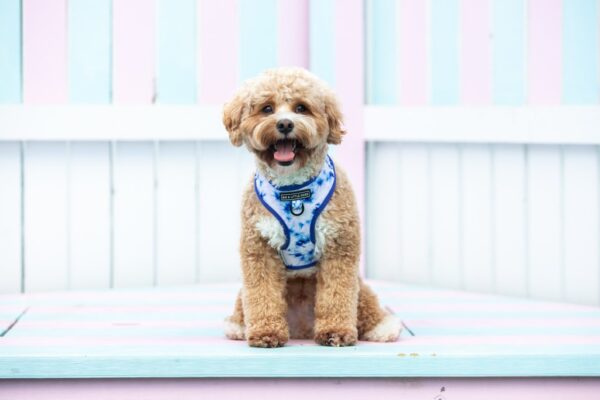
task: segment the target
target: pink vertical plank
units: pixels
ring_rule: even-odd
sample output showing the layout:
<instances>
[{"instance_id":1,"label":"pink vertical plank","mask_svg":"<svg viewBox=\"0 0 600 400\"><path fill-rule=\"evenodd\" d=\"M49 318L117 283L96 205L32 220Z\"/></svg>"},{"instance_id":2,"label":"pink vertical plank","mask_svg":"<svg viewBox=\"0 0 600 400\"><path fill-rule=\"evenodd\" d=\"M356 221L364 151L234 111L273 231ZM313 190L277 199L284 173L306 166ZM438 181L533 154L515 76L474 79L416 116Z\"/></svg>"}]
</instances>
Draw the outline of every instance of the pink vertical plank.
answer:
<instances>
[{"instance_id":1,"label":"pink vertical plank","mask_svg":"<svg viewBox=\"0 0 600 400\"><path fill-rule=\"evenodd\" d=\"M414 106L428 104L428 49L427 2L420 0L403 0L399 3L399 14L398 18L399 28L400 60L399 64L400 84L400 101L402 105Z\"/></svg>"},{"instance_id":2,"label":"pink vertical plank","mask_svg":"<svg viewBox=\"0 0 600 400\"><path fill-rule=\"evenodd\" d=\"M155 90L154 86L155 70L155 39L156 7L155 3L144 0L114 0L113 5L113 103L148 104L154 101Z\"/></svg>"},{"instance_id":3,"label":"pink vertical plank","mask_svg":"<svg viewBox=\"0 0 600 400\"><path fill-rule=\"evenodd\" d=\"M199 86L198 90L200 102L206 104L221 104L230 99L238 85L239 41L239 27L238 4L237 0L223 0L219 1L207 0L199 0L198 13L199 31L198 46Z\"/></svg>"},{"instance_id":4,"label":"pink vertical plank","mask_svg":"<svg viewBox=\"0 0 600 400\"><path fill-rule=\"evenodd\" d=\"M335 14L334 28L335 44L335 90L341 102L347 133L340 148L336 149L335 157L347 172L355 193L362 226L364 227L364 213L365 195L364 190L365 168L363 119L364 82L363 59L363 49L364 37L363 24L364 18L362 0L335 0ZM365 264L361 261L361 272ZM364 251L364 239L362 242Z\"/></svg>"},{"instance_id":5,"label":"pink vertical plank","mask_svg":"<svg viewBox=\"0 0 600 400\"><path fill-rule=\"evenodd\" d=\"M487 104L491 102L492 73L491 27L490 0L460 0L461 41L460 48L460 94L461 102L465 104Z\"/></svg>"},{"instance_id":6,"label":"pink vertical plank","mask_svg":"<svg viewBox=\"0 0 600 400\"><path fill-rule=\"evenodd\" d=\"M23 91L24 102L36 104L47 103L64 103L67 99L67 7L66 0L23 0L23 7Z\"/></svg>"},{"instance_id":7,"label":"pink vertical plank","mask_svg":"<svg viewBox=\"0 0 600 400\"><path fill-rule=\"evenodd\" d=\"M562 51L562 38L561 34L562 26L562 0L530 0L529 4L528 61L528 99L530 104L559 104L561 99Z\"/></svg>"},{"instance_id":8,"label":"pink vertical plank","mask_svg":"<svg viewBox=\"0 0 600 400\"><path fill-rule=\"evenodd\" d=\"M306 68L308 67L309 41L308 0L281 0L277 2L277 14L278 18L277 25L277 49L278 65L283 66L300 66Z\"/></svg>"}]
</instances>

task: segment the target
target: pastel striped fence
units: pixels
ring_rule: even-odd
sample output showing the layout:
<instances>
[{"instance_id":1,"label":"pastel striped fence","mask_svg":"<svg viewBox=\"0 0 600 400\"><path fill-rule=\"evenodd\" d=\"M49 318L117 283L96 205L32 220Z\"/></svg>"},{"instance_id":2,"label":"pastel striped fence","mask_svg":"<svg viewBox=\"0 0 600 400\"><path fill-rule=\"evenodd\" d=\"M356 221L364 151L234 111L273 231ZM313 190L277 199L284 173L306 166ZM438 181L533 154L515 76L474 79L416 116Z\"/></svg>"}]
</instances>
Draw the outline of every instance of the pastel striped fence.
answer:
<instances>
[{"instance_id":1,"label":"pastel striped fence","mask_svg":"<svg viewBox=\"0 0 600 400\"><path fill-rule=\"evenodd\" d=\"M0 3L0 155L0 290L6 292L223 281L239 278L236 253L239 192L251 170L251 157L228 147L219 120L220 106L243 80L272 65L298 65L310 68L333 86L343 103L349 135L344 145L334 150L335 157L349 169L365 213L366 273L370 277L597 304L600 298L599 255L599 180L599 9L597 0L563 1L510 0L418 1L411 0L235 1L7 0Z\"/></svg>"}]
</instances>

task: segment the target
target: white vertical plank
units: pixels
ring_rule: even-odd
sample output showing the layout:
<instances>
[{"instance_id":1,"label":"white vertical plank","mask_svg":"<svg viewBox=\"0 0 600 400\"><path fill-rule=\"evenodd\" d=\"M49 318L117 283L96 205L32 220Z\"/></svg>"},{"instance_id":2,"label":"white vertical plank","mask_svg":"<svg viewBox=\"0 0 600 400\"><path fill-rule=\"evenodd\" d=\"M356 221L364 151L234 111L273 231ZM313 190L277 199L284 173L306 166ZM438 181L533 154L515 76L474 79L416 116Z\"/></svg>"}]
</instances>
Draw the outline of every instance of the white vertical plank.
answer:
<instances>
[{"instance_id":1,"label":"white vertical plank","mask_svg":"<svg viewBox=\"0 0 600 400\"><path fill-rule=\"evenodd\" d=\"M419 144L406 144L401 146L400 150L402 162L400 177L401 192L400 211L402 217L400 239L402 256L401 279L407 282L420 283L427 283L431 281L430 238L430 178L428 146Z\"/></svg>"},{"instance_id":2,"label":"white vertical plank","mask_svg":"<svg viewBox=\"0 0 600 400\"><path fill-rule=\"evenodd\" d=\"M457 146L453 145L440 144L431 146L431 165L432 187L431 194L432 210L432 283L443 286L457 289L461 287L460 220L460 194L459 154Z\"/></svg>"},{"instance_id":3,"label":"white vertical plank","mask_svg":"<svg viewBox=\"0 0 600 400\"><path fill-rule=\"evenodd\" d=\"M69 178L70 186L69 194L70 214L69 219L70 227L69 231L70 241L70 289L87 289L108 288L110 284L110 187L109 144L105 142L76 142L70 144Z\"/></svg>"},{"instance_id":4,"label":"white vertical plank","mask_svg":"<svg viewBox=\"0 0 600 400\"><path fill-rule=\"evenodd\" d=\"M530 297L552 300L561 300L563 296L562 289L562 275L561 262L562 258L561 229L561 161L560 148L556 146L533 145L528 147L528 213L528 219L529 291Z\"/></svg>"},{"instance_id":5,"label":"white vertical plank","mask_svg":"<svg viewBox=\"0 0 600 400\"><path fill-rule=\"evenodd\" d=\"M600 275L598 253L599 236L598 193L598 156L596 146L564 146L564 200L565 294L566 300L580 303L593 304L598 304Z\"/></svg>"},{"instance_id":6,"label":"white vertical plank","mask_svg":"<svg viewBox=\"0 0 600 400\"><path fill-rule=\"evenodd\" d=\"M369 148L367 192L367 213L366 218L367 226L365 239L367 248L367 273L369 278L380 279L399 279L401 265L400 236L400 228L402 220L400 215L401 201L400 173L401 169L400 146L394 143L370 143Z\"/></svg>"},{"instance_id":7,"label":"white vertical plank","mask_svg":"<svg viewBox=\"0 0 600 400\"><path fill-rule=\"evenodd\" d=\"M0 142L0 278L0 293L18 293L21 289L21 169L20 144L13 142Z\"/></svg>"},{"instance_id":8,"label":"white vertical plank","mask_svg":"<svg viewBox=\"0 0 600 400\"><path fill-rule=\"evenodd\" d=\"M495 260L494 273L496 291L502 294L527 296L527 284L526 245L525 192L526 174L524 145L495 145L493 149L494 175L494 216Z\"/></svg>"},{"instance_id":9,"label":"white vertical plank","mask_svg":"<svg viewBox=\"0 0 600 400\"><path fill-rule=\"evenodd\" d=\"M191 142L164 142L159 145L158 171L157 216L157 285L190 284L195 281L196 273L195 246L196 238L195 213L196 195L195 185L196 161L195 144Z\"/></svg>"},{"instance_id":10,"label":"white vertical plank","mask_svg":"<svg viewBox=\"0 0 600 400\"><path fill-rule=\"evenodd\" d=\"M134 143L117 143L114 162L114 264L113 268L114 280L114 287L141 286L149 286L154 284L154 187L153 144L146 142Z\"/></svg>"},{"instance_id":11,"label":"white vertical plank","mask_svg":"<svg viewBox=\"0 0 600 400\"><path fill-rule=\"evenodd\" d=\"M246 150L232 147L228 143L206 142L201 144L199 163L199 264L199 279L203 282L225 281L239 279L240 275L239 258L239 244L241 201L239 182L240 178L237 152Z\"/></svg>"},{"instance_id":12,"label":"white vertical plank","mask_svg":"<svg viewBox=\"0 0 600 400\"><path fill-rule=\"evenodd\" d=\"M493 291L492 232L492 184L490 147L486 145L464 145L461 150L462 156L462 175L463 189L462 220L463 234L462 252L464 261L463 274L463 287L468 290L489 292Z\"/></svg>"},{"instance_id":13,"label":"white vertical plank","mask_svg":"<svg viewBox=\"0 0 600 400\"><path fill-rule=\"evenodd\" d=\"M65 142L35 142L27 144L24 170L25 174L24 204L25 208L25 291L30 292L34 291L57 290L68 289L69 276L67 254L67 211L68 207L67 190L66 148Z\"/></svg>"}]
</instances>

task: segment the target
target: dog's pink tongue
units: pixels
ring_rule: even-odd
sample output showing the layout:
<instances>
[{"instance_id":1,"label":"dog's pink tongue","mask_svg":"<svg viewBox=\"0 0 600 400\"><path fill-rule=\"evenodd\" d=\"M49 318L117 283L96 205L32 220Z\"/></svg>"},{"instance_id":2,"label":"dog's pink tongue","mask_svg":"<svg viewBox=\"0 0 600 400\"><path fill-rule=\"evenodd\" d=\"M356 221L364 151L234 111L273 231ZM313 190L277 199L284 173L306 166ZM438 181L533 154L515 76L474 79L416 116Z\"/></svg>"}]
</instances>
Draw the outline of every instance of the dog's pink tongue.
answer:
<instances>
[{"instance_id":1,"label":"dog's pink tongue","mask_svg":"<svg viewBox=\"0 0 600 400\"><path fill-rule=\"evenodd\" d=\"M277 144L274 154L274 159L280 162L288 162L293 160L295 156L293 149L293 143L290 141L284 141Z\"/></svg>"}]
</instances>

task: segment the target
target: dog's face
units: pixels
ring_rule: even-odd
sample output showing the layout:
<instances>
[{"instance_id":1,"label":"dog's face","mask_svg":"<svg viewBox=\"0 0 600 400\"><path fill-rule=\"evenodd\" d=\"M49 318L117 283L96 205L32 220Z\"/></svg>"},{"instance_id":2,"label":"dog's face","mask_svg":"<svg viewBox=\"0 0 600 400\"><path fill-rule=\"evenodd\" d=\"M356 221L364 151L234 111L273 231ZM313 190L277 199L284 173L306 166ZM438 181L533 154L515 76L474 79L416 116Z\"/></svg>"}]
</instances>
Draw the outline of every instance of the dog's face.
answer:
<instances>
[{"instance_id":1,"label":"dog's face","mask_svg":"<svg viewBox=\"0 0 600 400\"><path fill-rule=\"evenodd\" d=\"M269 167L283 173L290 173L304 166L313 153L326 147L327 143L340 144L343 133L341 112L335 97L330 89L315 76L300 68L280 68L267 71L261 75L245 83L230 102L225 105L223 121L233 145L238 146L243 144Z\"/></svg>"}]
</instances>

